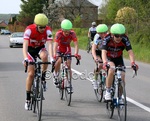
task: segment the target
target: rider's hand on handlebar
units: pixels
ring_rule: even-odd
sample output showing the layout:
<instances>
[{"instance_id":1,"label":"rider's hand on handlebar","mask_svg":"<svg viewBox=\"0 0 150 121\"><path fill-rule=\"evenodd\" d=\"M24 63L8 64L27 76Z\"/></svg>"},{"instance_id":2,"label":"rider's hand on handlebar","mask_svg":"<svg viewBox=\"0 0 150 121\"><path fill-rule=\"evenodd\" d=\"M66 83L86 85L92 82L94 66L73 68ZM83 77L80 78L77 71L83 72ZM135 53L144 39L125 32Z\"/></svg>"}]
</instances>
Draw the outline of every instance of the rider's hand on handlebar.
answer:
<instances>
[{"instance_id":1,"label":"rider's hand on handlebar","mask_svg":"<svg viewBox=\"0 0 150 121\"><path fill-rule=\"evenodd\" d=\"M103 69L106 71L110 65L109 66L108 62L104 62L106 63L103 63Z\"/></svg>"},{"instance_id":2,"label":"rider's hand on handlebar","mask_svg":"<svg viewBox=\"0 0 150 121\"><path fill-rule=\"evenodd\" d=\"M81 55L77 54L73 55L79 60L81 59Z\"/></svg>"},{"instance_id":3,"label":"rider's hand on handlebar","mask_svg":"<svg viewBox=\"0 0 150 121\"><path fill-rule=\"evenodd\" d=\"M27 66L29 61L28 58L25 58L23 62L24 66Z\"/></svg>"},{"instance_id":4,"label":"rider's hand on handlebar","mask_svg":"<svg viewBox=\"0 0 150 121\"><path fill-rule=\"evenodd\" d=\"M139 68L137 64L136 65L134 61L133 63L132 61L131 66L133 69L134 70L138 70L138 68Z\"/></svg>"},{"instance_id":5,"label":"rider's hand on handlebar","mask_svg":"<svg viewBox=\"0 0 150 121\"><path fill-rule=\"evenodd\" d=\"M95 62L97 65L99 61L96 57Z\"/></svg>"}]
</instances>

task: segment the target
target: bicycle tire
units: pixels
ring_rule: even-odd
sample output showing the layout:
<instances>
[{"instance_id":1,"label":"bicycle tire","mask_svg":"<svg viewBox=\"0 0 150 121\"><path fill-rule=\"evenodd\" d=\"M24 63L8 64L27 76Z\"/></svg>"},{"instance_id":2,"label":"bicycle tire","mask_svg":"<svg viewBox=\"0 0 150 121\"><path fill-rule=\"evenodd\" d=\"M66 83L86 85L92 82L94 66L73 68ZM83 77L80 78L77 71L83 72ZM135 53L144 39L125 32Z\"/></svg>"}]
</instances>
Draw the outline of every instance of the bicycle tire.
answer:
<instances>
[{"instance_id":1,"label":"bicycle tire","mask_svg":"<svg viewBox=\"0 0 150 121\"><path fill-rule=\"evenodd\" d=\"M124 82L118 83L121 84L117 87L120 87L121 85L122 89L122 100L123 104L120 104L118 100L118 108L117 106L118 112L118 121L126 121L127 117L127 107L126 94L125 86ZM120 97L120 94L117 95Z\"/></svg>"},{"instance_id":2,"label":"bicycle tire","mask_svg":"<svg viewBox=\"0 0 150 121\"><path fill-rule=\"evenodd\" d=\"M98 89L94 89L95 94L96 98L98 101L99 102L101 102L104 96L104 90L105 86L103 81L102 83L102 74L98 74L100 75L100 79L101 80L97 81L98 85Z\"/></svg>"},{"instance_id":3,"label":"bicycle tire","mask_svg":"<svg viewBox=\"0 0 150 121\"><path fill-rule=\"evenodd\" d=\"M59 87L58 87L60 99L63 100L64 94L64 79L60 79L59 82Z\"/></svg>"},{"instance_id":4,"label":"bicycle tire","mask_svg":"<svg viewBox=\"0 0 150 121\"><path fill-rule=\"evenodd\" d=\"M91 49L91 43L90 45L91 40L88 40L87 47L87 53L89 53Z\"/></svg>"},{"instance_id":5,"label":"bicycle tire","mask_svg":"<svg viewBox=\"0 0 150 121\"><path fill-rule=\"evenodd\" d=\"M107 101L106 104L106 110L109 118L111 119L113 117L114 111L114 106L113 101Z\"/></svg>"},{"instance_id":6,"label":"bicycle tire","mask_svg":"<svg viewBox=\"0 0 150 121\"><path fill-rule=\"evenodd\" d=\"M33 82L31 89L31 111L33 107L33 113L36 113L36 94L35 90L36 92L36 87L34 81Z\"/></svg>"},{"instance_id":7,"label":"bicycle tire","mask_svg":"<svg viewBox=\"0 0 150 121\"><path fill-rule=\"evenodd\" d=\"M72 85L70 71L68 70L66 70L66 73L67 77L65 81L64 79L65 85L65 98L68 106L70 106L71 102L72 94L73 93L68 91L68 90L72 90ZM68 87L68 83L70 83L69 85Z\"/></svg>"},{"instance_id":8,"label":"bicycle tire","mask_svg":"<svg viewBox=\"0 0 150 121\"><path fill-rule=\"evenodd\" d=\"M42 108L43 94L43 86L41 80L37 80L41 82L37 83L37 86L36 90L37 88L36 102L36 112L37 110L36 114L37 112L38 121L41 121L42 113Z\"/></svg>"}]
</instances>

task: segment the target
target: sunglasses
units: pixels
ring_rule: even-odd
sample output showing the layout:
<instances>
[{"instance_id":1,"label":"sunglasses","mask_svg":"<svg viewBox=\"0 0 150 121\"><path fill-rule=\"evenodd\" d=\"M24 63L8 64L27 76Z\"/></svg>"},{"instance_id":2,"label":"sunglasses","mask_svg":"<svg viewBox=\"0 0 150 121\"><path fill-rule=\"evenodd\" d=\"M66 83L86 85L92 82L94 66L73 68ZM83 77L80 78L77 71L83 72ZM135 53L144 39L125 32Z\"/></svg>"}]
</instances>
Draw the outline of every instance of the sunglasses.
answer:
<instances>
[{"instance_id":1,"label":"sunglasses","mask_svg":"<svg viewBox=\"0 0 150 121\"><path fill-rule=\"evenodd\" d=\"M122 36L124 35L115 34L113 35L117 38L121 37L120 38L124 37Z\"/></svg>"},{"instance_id":2,"label":"sunglasses","mask_svg":"<svg viewBox=\"0 0 150 121\"><path fill-rule=\"evenodd\" d=\"M38 26L39 29L45 29L47 27L45 26Z\"/></svg>"},{"instance_id":3,"label":"sunglasses","mask_svg":"<svg viewBox=\"0 0 150 121\"><path fill-rule=\"evenodd\" d=\"M70 33L70 30L63 30L64 33Z\"/></svg>"}]
</instances>

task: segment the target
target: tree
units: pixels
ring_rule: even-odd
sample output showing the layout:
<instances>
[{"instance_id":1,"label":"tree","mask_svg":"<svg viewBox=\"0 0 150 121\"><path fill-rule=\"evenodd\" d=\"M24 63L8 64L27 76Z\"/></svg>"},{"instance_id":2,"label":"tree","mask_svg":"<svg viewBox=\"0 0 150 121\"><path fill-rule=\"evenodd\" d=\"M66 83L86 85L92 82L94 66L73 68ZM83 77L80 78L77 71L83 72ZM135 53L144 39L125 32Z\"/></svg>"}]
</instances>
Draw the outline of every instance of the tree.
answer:
<instances>
[{"instance_id":1,"label":"tree","mask_svg":"<svg viewBox=\"0 0 150 121\"><path fill-rule=\"evenodd\" d=\"M21 22L25 24L26 26L33 23L35 15L39 13L43 13L43 8L44 4L46 7L48 4L48 0L20 0L22 1L20 14L18 15L17 19Z\"/></svg>"}]
</instances>

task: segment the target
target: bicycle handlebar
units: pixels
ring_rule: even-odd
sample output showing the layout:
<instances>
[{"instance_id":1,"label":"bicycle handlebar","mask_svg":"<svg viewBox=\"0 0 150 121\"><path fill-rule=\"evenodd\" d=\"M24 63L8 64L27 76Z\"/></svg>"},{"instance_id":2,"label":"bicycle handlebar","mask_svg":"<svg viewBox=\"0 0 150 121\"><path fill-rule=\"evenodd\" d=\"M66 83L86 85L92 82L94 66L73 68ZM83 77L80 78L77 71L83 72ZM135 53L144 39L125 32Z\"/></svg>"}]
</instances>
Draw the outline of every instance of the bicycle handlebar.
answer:
<instances>
[{"instance_id":1,"label":"bicycle handlebar","mask_svg":"<svg viewBox=\"0 0 150 121\"><path fill-rule=\"evenodd\" d=\"M136 68L135 68L131 66L119 66L115 67L117 66L112 66L108 65L107 67L108 69L111 68L117 70L115 71L119 70L122 71L126 69L133 69L134 70L133 79L136 75L137 77L137 72Z\"/></svg>"},{"instance_id":2,"label":"bicycle handlebar","mask_svg":"<svg viewBox=\"0 0 150 121\"><path fill-rule=\"evenodd\" d=\"M80 65L80 60L74 55L68 55L62 54L55 57L67 58L70 57L75 57L77 61L76 64L76 65ZM57 61L56 59L55 62L54 60L52 64L52 68L51 72L53 72L55 68L55 66L54 66L56 61Z\"/></svg>"}]
</instances>

